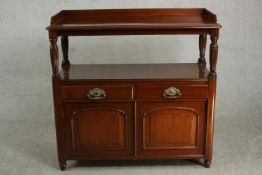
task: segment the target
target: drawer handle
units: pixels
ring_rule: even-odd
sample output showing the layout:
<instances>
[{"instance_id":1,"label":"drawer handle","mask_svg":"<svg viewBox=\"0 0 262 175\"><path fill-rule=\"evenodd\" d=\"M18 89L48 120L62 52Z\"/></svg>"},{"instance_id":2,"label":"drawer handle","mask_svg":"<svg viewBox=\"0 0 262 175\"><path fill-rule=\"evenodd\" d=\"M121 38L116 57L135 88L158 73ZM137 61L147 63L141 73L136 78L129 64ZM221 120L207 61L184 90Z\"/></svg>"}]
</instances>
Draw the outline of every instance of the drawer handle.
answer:
<instances>
[{"instance_id":1,"label":"drawer handle","mask_svg":"<svg viewBox=\"0 0 262 175\"><path fill-rule=\"evenodd\" d=\"M93 88L95 89L91 89L87 95L89 99L93 99L97 100L102 99L106 97L106 94L104 90L99 88Z\"/></svg>"},{"instance_id":2,"label":"drawer handle","mask_svg":"<svg viewBox=\"0 0 262 175\"><path fill-rule=\"evenodd\" d=\"M176 98L182 95L181 91L178 89L174 87L169 87L168 89L164 90L163 95L164 98Z\"/></svg>"}]
</instances>

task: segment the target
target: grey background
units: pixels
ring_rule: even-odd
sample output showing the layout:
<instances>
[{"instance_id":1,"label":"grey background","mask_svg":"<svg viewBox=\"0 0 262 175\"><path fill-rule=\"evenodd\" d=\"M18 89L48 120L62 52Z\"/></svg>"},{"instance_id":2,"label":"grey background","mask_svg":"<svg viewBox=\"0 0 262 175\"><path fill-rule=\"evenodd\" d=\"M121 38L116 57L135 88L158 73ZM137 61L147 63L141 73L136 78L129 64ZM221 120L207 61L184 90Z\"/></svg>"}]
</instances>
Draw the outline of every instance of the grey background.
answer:
<instances>
[{"instance_id":1,"label":"grey background","mask_svg":"<svg viewBox=\"0 0 262 175\"><path fill-rule=\"evenodd\" d=\"M116 1L110 0L97 1L93 0L54 0L50 1L36 0L2 0L0 7L0 128L0 174L113 174L188 174L262 174L262 95L261 90L262 82L261 78L262 70L262 22L261 17L262 1L258 0L145 0L120 0ZM51 69L49 57L49 44L47 32L44 28L50 23L50 16L63 9L112 8L148 8L151 7L205 7L218 14L218 20L223 26L219 42L218 79L216 119L214 151L214 158L211 170L193 163L187 162L145 163L142 167L140 163L128 165L119 163L111 165L106 164L101 166L91 165L75 167L75 161L69 162L69 170L63 173L58 170L57 163L54 120L53 119L53 107L51 85ZM142 63L175 62L196 62L198 55L198 41L196 36L118 36L108 37L71 38L70 43L70 58L72 63Z\"/></svg>"}]
</instances>

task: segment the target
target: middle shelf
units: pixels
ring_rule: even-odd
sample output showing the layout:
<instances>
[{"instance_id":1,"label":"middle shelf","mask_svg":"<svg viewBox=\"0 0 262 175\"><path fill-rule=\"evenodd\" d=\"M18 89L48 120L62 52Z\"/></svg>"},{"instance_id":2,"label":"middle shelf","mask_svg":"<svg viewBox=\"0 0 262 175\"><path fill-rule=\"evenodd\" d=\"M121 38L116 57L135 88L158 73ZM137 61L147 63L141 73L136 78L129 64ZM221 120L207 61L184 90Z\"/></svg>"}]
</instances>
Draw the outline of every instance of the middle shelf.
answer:
<instances>
[{"instance_id":1,"label":"middle shelf","mask_svg":"<svg viewBox=\"0 0 262 175\"><path fill-rule=\"evenodd\" d=\"M159 81L163 80L190 81L190 80L195 81L204 82L208 81L208 75L209 71L205 68L199 68L199 65L196 63L165 63L163 64L98 64L76 65L71 65L69 69L62 70L60 73L61 81L64 82L90 80L92 81L97 80L110 80L114 81L121 80L130 81L137 80L135 81L144 80L155 80Z\"/></svg>"}]
</instances>

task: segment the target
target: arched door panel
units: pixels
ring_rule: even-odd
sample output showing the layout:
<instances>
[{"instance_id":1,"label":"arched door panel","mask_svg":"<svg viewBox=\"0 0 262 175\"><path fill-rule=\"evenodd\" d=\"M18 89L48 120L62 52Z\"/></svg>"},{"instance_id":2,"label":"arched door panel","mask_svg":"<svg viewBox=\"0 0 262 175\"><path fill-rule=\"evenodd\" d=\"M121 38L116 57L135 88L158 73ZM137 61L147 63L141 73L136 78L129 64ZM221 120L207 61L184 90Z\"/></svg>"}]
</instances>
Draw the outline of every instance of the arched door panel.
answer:
<instances>
[{"instance_id":1,"label":"arched door panel","mask_svg":"<svg viewBox=\"0 0 262 175\"><path fill-rule=\"evenodd\" d=\"M133 151L133 145L131 144L133 141L133 128L130 126L133 125L133 118L132 103L96 103L98 104L90 103L65 103L66 107L64 108L66 109L65 113L67 129L67 135L66 139L71 143L68 148L69 155L77 156L88 155L95 155L108 156L116 154L126 156L131 155Z\"/></svg>"},{"instance_id":2,"label":"arched door panel","mask_svg":"<svg viewBox=\"0 0 262 175\"><path fill-rule=\"evenodd\" d=\"M205 101L187 101L185 102L181 101L160 103L154 102L142 102L137 104L137 119L136 124L138 128L137 145L138 154L141 158L146 157L152 157L159 158L168 156L173 157L185 156L194 155L203 155L203 135L204 130L205 106Z\"/></svg>"}]
</instances>

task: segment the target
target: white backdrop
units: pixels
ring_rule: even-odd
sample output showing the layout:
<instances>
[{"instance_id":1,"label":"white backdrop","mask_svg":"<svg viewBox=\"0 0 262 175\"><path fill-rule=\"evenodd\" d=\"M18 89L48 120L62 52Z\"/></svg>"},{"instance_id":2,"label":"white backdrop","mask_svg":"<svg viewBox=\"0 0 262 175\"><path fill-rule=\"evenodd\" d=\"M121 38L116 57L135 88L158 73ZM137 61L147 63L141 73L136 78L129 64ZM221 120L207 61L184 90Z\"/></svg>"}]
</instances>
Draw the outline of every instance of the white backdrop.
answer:
<instances>
[{"instance_id":1,"label":"white backdrop","mask_svg":"<svg viewBox=\"0 0 262 175\"><path fill-rule=\"evenodd\" d=\"M54 140L53 106L51 84L51 68L49 56L49 47L48 34L45 28L49 23L51 16L62 9L120 8L157 8L204 7L217 14L218 21L223 27L220 34L219 45L217 101L216 116L215 145L214 156L220 157L217 162L223 164L223 168L232 166L233 160L240 159L244 166L248 163L257 165L262 164L262 94L261 90L262 84L262 22L261 18L262 1L258 0L146 0L105 0L101 1L93 0L54 0L50 1L36 0L1 0L0 11L0 103L0 126L1 130L0 139L12 140L12 135L28 133L33 129L37 131L39 123L43 126L38 138L50 137ZM107 36L103 37L70 38L70 62L75 63L147 63L172 62L196 62L198 58L198 36ZM6 153L6 149L12 149L11 144L22 144L20 139L0 144L0 154L8 159L10 155ZM45 134L45 127L51 129L51 136ZM30 126L31 130L23 129L23 124ZM257 160L252 162L251 156L257 156ZM32 155L32 157L40 156L45 153ZM6 165L0 162L0 169ZM245 172L245 168L239 172Z\"/></svg>"}]
</instances>

